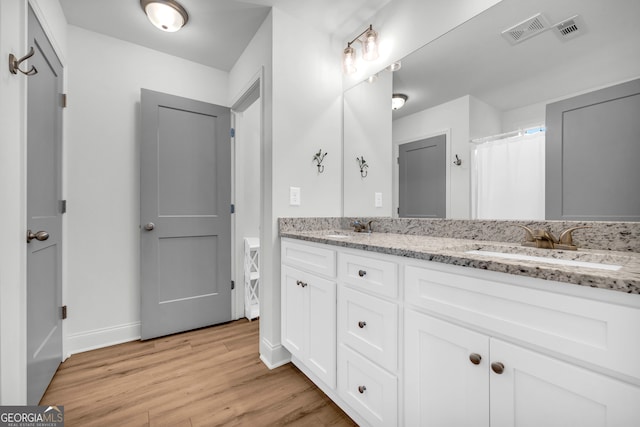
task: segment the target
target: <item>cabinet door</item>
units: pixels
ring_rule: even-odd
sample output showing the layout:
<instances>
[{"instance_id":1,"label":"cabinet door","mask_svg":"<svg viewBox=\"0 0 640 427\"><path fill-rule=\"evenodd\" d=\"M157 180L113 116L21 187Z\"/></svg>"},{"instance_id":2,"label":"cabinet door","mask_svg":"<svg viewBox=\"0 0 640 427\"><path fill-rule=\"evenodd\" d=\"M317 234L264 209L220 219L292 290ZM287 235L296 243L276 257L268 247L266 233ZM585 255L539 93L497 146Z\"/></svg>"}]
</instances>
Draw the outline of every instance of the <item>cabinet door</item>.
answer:
<instances>
[{"instance_id":1,"label":"cabinet door","mask_svg":"<svg viewBox=\"0 0 640 427\"><path fill-rule=\"evenodd\" d=\"M282 266L281 287L282 293L282 337L284 346L295 356L302 360L306 359L308 331L308 298L304 298L308 293L301 285L306 275L302 272L293 268L286 266Z\"/></svg>"},{"instance_id":2,"label":"cabinet door","mask_svg":"<svg viewBox=\"0 0 640 427\"><path fill-rule=\"evenodd\" d=\"M460 427L489 427L489 337L411 310L405 310L405 317L405 422L407 426Z\"/></svg>"},{"instance_id":3,"label":"cabinet door","mask_svg":"<svg viewBox=\"0 0 640 427\"><path fill-rule=\"evenodd\" d=\"M573 426L592 427L636 426L640 425L640 388L546 356L495 339L491 339L491 363L503 363L504 369L501 374L490 372L491 427L498 427L557 427Z\"/></svg>"},{"instance_id":4,"label":"cabinet door","mask_svg":"<svg viewBox=\"0 0 640 427\"><path fill-rule=\"evenodd\" d=\"M335 388L336 382L336 283L310 275L305 278L303 290L305 293L304 297L307 301L308 313L308 367L330 387Z\"/></svg>"}]
</instances>

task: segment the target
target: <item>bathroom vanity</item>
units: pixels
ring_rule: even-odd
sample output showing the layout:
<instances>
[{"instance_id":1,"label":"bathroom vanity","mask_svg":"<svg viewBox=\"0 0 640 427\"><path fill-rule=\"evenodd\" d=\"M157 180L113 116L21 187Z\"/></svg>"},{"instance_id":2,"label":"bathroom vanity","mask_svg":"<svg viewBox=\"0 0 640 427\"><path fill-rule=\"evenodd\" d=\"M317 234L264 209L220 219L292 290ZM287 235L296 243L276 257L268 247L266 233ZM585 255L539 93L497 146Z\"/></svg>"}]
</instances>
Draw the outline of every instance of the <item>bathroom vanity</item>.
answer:
<instances>
[{"instance_id":1,"label":"bathroom vanity","mask_svg":"<svg viewBox=\"0 0 640 427\"><path fill-rule=\"evenodd\" d=\"M383 426L631 426L640 424L640 254L636 252L580 250L570 254L523 247L525 259L517 244L391 233L355 233L346 229L284 230L281 226L282 300L282 343L291 353L293 363L360 425Z\"/></svg>"}]
</instances>

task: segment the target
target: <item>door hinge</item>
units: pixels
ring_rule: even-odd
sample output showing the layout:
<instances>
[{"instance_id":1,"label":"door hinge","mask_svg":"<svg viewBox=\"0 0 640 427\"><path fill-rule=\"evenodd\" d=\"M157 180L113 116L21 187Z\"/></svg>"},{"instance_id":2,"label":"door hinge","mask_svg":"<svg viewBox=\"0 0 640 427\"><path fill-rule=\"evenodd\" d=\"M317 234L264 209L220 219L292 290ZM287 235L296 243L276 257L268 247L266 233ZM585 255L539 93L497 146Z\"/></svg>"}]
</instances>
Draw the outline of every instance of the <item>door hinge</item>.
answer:
<instances>
[{"instance_id":1,"label":"door hinge","mask_svg":"<svg viewBox=\"0 0 640 427\"><path fill-rule=\"evenodd\" d=\"M62 108L66 108L67 106L67 94L61 94L61 98Z\"/></svg>"},{"instance_id":2,"label":"door hinge","mask_svg":"<svg viewBox=\"0 0 640 427\"><path fill-rule=\"evenodd\" d=\"M400 212L399 208L398 206L397 211L398 215L400 213L399 210Z\"/></svg>"},{"instance_id":3,"label":"door hinge","mask_svg":"<svg viewBox=\"0 0 640 427\"><path fill-rule=\"evenodd\" d=\"M234 128L230 128L230 136L231 138L235 138L235 130Z\"/></svg>"},{"instance_id":4,"label":"door hinge","mask_svg":"<svg viewBox=\"0 0 640 427\"><path fill-rule=\"evenodd\" d=\"M65 305L61 307L61 319L67 319L67 306Z\"/></svg>"},{"instance_id":5,"label":"door hinge","mask_svg":"<svg viewBox=\"0 0 640 427\"><path fill-rule=\"evenodd\" d=\"M230 213L233 214L235 213L235 204L231 204L230 207Z\"/></svg>"},{"instance_id":6,"label":"door hinge","mask_svg":"<svg viewBox=\"0 0 640 427\"><path fill-rule=\"evenodd\" d=\"M67 210L67 201L65 200L60 200L59 203L60 208L60 212L61 214L65 214Z\"/></svg>"},{"instance_id":7,"label":"door hinge","mask_svg":"<svg viewBox=\"0 0 640 427\"><path fill-rule=\"evenodd\" d=\"M235 283L232 279L231 284L231 289L234 290L235 288Z\"/></svg>"}]
</instances>

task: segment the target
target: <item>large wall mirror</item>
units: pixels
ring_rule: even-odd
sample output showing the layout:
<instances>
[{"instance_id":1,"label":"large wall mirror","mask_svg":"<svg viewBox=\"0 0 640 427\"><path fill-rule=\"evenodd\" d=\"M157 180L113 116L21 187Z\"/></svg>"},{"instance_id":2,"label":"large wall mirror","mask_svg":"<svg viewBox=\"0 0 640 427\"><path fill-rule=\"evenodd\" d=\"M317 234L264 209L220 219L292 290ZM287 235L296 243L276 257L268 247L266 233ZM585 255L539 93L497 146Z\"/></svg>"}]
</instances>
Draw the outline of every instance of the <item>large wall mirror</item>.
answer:
<instances>
[{"instance_id":1,"label":"large wall mirror","mask_svg":"<svg viewBox=\"0 0 640 427\"><path fill-rule=\"evenodd\" d=\"M640 27L636 21L640 13L640 2L633 0L504 0L484 12L404 58L398 71L381 71L376 82L365 81L345 92L344 143L344 216L387 216L471 219L545 219L545 133L547 105L580 95L640 78ZM391 112L391 93L407 95L405 106ZM356 157L370 158L367 178L357 172ZM416 190L428 191L428 204L424 196L413 196ZM507 198L492 194L500 185ZM527 20L504 36L500 33ZM421 182L425 179L434 184L426 187ZM509 144L519 137L521 144Z\"/></svg>"}]
</instances>

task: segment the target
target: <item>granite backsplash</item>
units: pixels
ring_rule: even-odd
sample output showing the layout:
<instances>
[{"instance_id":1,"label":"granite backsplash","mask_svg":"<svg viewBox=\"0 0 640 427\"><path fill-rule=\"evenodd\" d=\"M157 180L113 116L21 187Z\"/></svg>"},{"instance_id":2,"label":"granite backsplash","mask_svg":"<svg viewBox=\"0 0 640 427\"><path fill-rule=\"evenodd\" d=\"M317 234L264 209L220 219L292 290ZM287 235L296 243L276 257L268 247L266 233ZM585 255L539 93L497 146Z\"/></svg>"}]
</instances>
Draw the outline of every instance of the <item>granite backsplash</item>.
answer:
<instances>
[{"instance_id":1,"label":"granite backsplash","mask_svg":"<svg viewBox=\"0 0 640 427\"><path fill-rule=\"evenodd\" d=\"M373 221L372 226L374 232L415 235L513 243L520 243L524 238L524 231L515 225L522 225L535 229L547 229L557 236L566 228L577 226L589 226L590 228L576 230L572 233L574 242L579 248L588 249L627 252L640 252L640 223L636 222L565 221L524 221L433 219L370 217L353 218L349 217L320 217L316 218L279 218L279 232L354 229L350 225L356 220L363 222Z\"/></svg>"}]
</instances>

